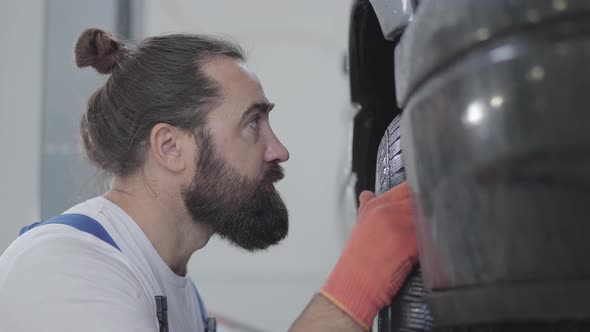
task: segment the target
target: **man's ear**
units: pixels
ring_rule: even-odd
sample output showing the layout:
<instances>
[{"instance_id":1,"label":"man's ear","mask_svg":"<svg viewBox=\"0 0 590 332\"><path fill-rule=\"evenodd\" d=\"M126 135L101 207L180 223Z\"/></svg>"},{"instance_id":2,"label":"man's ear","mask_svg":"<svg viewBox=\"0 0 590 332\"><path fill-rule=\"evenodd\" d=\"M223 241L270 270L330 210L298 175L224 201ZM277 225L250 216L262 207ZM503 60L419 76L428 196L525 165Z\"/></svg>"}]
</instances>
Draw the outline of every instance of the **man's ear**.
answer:
<instances>
[{"instance_id":1,"label":"man's ear","mask_svg":"<svg viewBox=\"0 0 590 332\"><path fill-rule=\"evenodd\" d=\"M171 125L163 123L157 123L152 129L150 133L150 150L157 163L162 167L172 172L176 173L181 172L187 167L187 163L186 159L189 155L187 149L187 138L188 134L184 133L181 129Z\"/></svg>"}]
</instances>

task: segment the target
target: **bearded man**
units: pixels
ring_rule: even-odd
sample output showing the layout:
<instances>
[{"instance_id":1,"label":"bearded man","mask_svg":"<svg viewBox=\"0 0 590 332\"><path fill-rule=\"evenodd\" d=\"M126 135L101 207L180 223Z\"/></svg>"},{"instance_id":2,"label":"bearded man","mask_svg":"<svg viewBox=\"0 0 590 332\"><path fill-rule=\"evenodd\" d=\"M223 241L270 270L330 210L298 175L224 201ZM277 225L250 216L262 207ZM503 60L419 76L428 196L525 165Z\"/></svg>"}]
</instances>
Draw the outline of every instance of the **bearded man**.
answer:
<instances>
[{"instance_id":1,"label":"bearded man","mask_svg":"<svg viewBox=\"0 0 590 332\"><path fill-rule=\"evenodd\" d=\"M76 64L80 67L90 66L110 77L89 99L80 127L82 146L89 160L112 179L109 192L79 204L55 218L28 226L0 258L0 321L5 331L179 331L212 331L213 327L194 284L187 276L187 264L192 254L205 246L212 235L217 234L235 245L251 251L264 249L281 241L288 234L288 212L273 183L283 178L282 164L290 156L269 125L269 113L273 107L266 97L258 78L246 67L243 53L238 45L215 37L199 35L170 35L147 38L133 48L128 48L107 32L89 28L81 34L75 49ZM389 302L417 259L411 205L407 187L403 185L379 197L367 192L361 194L358 221L340 258L324 286L292 326L293 331L360 331L368 329L378 310Z\"/></svg>"}]
</instances>

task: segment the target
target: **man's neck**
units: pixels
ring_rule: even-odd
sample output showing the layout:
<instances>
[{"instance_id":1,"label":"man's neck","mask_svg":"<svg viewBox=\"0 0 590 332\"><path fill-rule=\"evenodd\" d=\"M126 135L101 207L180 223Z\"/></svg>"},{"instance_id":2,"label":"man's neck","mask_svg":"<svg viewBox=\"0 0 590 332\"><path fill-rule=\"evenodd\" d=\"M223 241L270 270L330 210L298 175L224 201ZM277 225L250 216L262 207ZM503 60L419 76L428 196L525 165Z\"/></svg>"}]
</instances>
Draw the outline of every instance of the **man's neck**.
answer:
<instances>
[{"instance_id":1,"label":"man's neck","mask_svg":"<svg viewBox=\"0 0 590 332\"><path fill-rule=\"evenodd\" d=\"M197 250L205 246L212 234L208 226L194 223L189 216L180 197L174 197L170 194L160 191L152 186L148 185L146 181L134 179L114 180L109 191L105 194L106 198L124 210L134 220L147 236L161 257L174 273L183 276L187 274L187 263L193 253Z\"/></svg>"}]
</instances>

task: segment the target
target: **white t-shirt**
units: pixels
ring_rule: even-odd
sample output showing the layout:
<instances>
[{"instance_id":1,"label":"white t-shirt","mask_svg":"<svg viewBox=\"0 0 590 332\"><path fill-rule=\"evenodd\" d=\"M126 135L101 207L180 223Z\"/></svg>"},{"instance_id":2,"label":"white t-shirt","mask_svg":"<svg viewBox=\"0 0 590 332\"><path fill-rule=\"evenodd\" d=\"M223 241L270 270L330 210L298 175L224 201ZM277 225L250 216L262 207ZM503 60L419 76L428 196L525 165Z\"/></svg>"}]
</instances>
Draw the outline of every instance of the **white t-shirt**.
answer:
<instances>
[{"instance_id":1,"label":"white t-shirt","mask_svg":"<svg viewBox=\"0 0 590 332\"><path fill-rule=\"evenodd\" d=\"M140 227L118 206L102 197L96 197L73 207L65 213L85 214L96 220L103 226L122 251L91 235L67 225L54 224L44 225L30 230L16 239L0 257L0 330L30 332L46 331L67 332L95 331L124 332L139 331L158 332L159 328L156 312L155 296L162 295L167 296L169 332L183 332L204 331L204 325L195 290L188 277L178 276L164 262Z\"/></svg>"}]
</instances>

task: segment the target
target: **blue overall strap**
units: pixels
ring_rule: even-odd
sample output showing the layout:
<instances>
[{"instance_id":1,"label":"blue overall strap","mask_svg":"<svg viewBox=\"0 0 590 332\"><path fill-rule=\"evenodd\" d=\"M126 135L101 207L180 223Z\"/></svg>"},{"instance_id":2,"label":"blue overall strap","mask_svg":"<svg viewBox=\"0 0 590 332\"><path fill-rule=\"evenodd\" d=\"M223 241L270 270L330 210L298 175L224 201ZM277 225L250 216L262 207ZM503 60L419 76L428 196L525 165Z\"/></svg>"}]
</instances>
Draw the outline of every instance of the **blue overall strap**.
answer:
<instances>
[{"instance_id":1,"label":"blue overall strap","mask_svg":"<svg viewBox=\"0 0 590 332\"><path fill-rule=\"evenodd\" d=\"M208 316L206 309L195 284L192 280L192 279L189 278L190 281L192 285L196 295L201 314L201 317L205 325L206 326L207 326Z\"/></svg>"},{"instance_id":2,"label":"blue overall strap","mask_svg":"<svg viewBox=\"0 0 590 332\"><path fill-rule=\"evenodd\" d=\"M94 219L85 215L79 214L63 214L47 220L45 221L34 223L21 229L19 235L20 235L34 228L45 225L52 224L61 224L70 226L79 230L90 234L109 244L118 250L121 251L121 250L112 238L100 223Z\"/></svg>"}]
</instances>

